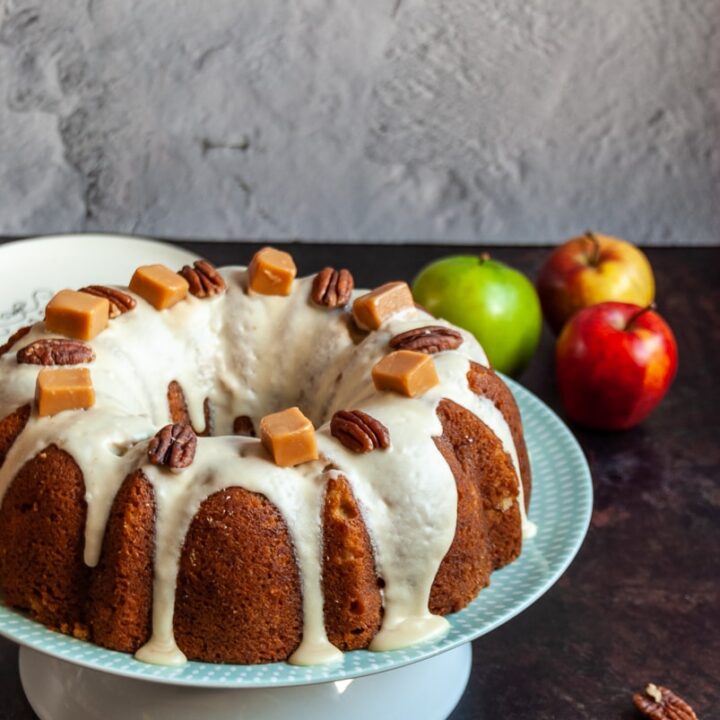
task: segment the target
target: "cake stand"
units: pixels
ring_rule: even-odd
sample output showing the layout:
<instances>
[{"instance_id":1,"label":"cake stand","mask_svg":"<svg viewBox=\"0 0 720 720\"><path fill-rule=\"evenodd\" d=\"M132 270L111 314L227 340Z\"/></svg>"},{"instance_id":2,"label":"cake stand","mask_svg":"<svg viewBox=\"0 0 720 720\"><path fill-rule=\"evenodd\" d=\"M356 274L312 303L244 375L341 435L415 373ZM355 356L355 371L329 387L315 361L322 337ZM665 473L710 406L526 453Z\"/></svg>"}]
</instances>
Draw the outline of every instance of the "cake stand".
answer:
<instances>
[{"instance_id":1,"label":"cake stand","mask_svg":"<svg viewBox=\"0 0 720 720\"><path fill-rule=\"evenodd\" d=\"M272 720L297 717L358 719L377 718L439 720L448 716L465 690L471 667L471 641L505 623L533 603L557 581L577 553L588 528L592 506L592 484L586 460L570 431L548 407L518 384L507 380L520 406L533 473L533 490L530 519L538 525L537 536L525 542L520 559L492 575L492 583L467 608L448 617L450 629L443 637L402 650L376 653L357 651L346 653L340 663L328 666L299 667L283 663L246 666L190 662L176 669L139 663L129 655L107 650L51 631L0 604L0 634L20 644L20 678L30 704L42 720L196 720L203 717L209 720ZM98 282L111 283L130 275L136 265L156 261L176 267L196 258L180 248L126 237L62 236L0 246L0 262L13 269L18 285L9 282L0 291L0 340L21 325L38 319L49 296L58 288L53 279L60 276L69 286ZM27 277L35 277L36 288L27 288ZM37 263L38 252L53 262Z\"/></svg>"},{"instance_id":2,"label":"cake stand","mask_svg":"<svg viewBox=\"0 0 720 720\"><path fill-rule=\"evenodd\" d=\"M439 720L448 716L461 697L468 680L471 664L470 644L466 643L460 647L424 661L396 669L363 677L313 685L248 689L214 689L153 683L122 677L74 665L27 648L21 648L19 664L22 684L32 708L42 720L165 720L197 720L202 717L217 720L282 720L299 717L326 720L341 718L345 720L366 720L370 718L392 718L396 720Z\"/></svg>"}]
</instances>

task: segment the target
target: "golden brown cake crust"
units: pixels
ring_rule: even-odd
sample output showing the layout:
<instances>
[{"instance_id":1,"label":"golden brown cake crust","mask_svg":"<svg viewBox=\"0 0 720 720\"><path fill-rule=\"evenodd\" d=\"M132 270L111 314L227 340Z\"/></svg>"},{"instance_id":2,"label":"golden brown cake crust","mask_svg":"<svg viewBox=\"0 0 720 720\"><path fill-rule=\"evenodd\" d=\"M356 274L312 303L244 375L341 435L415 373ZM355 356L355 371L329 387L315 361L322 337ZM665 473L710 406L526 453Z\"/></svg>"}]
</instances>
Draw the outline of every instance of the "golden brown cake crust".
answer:
<instances>
[{"instance_id":1,"label":"golden brown cake crust","mask_svg":"<svg viewBox=\"0 0 720 720\"><path fill-rule=\"evenodd\" d=\"M518 491L516 474L510 458L503 448L500 441L491 429L465 408L450 400L444 398L438 406L438 413L444 429L443 438L451 445L456 462L462 470L472 478L482 499L482 508L487 530L487 548L493 568L501 567L516 558L520 552L522 539L519 508L516 501ZM469 510L463 507L458 507L458 526ZM465 493L459 493L459 502L463 502ZM449 553L457 551L452 545ZM451 562L449 557L442 563Z\"/></svg>"},{"instance_id":2,"label":"golden brown cake crust","mask_svg":"<svg viewBox=\"0 0 720 720\"><path fill-rule=\"evenodd\" d=\"M113 502L98 566L91 570L82 563L86 509L82 473L72 457L53 445L25 464L8 488L0 510L0 588L6 603L30 611L33 617L55 629L91 639L105 647L134 653L151 635L155 505L152 486L140 470L126 478ZM290 535L281 514L265 497L234 486L204 500L185 538L178 575L174 621L176 641L188 658L216 662L257 663L288 659L302 638L302 597L299 574ZM444 434L434 441L455 476L458 495L456 534L433 582L429 606L432 613L445 614L464 608L490 580L491 571L517 558L522 543L515 474L511 460L492 430L465 408L445 398L437 407ZM340 477L328 480L323 510L323 583L325 624L329 640L343 651L367 647L382 624L382 599L369 535L348 481ZM467 376L471 390L492 400L508 422L517 449L526 504L530 495L530 470L519 411L510 390L493 371L473 363ZM0 466L32 412L27 404L0 421ZM167 387L171 421L190 423L183 389L175 380ZM206 401L206 433L210 425L210 409Z\"/></svg>"},{"instance_id":3,"label":"golden brown cake crust","mask_svg":"<svg viewBox=\"0 0 720 720\"><path fill-rule=\"evenodd\" d=\"M467 377L470 389L477 394L488 398L493 401L504 417L509 426L516 449L523 487L524 503L526 512L529 508L532 487L530 462L524 437L521 416L515 399L511 391L504 381L491 369L472 362L470 370Z\"/></svg>"},{"instance_id":4,"label":"golden brown cake crust","mask_svg":"<svg viewBox=\"0 0 720 720\"><path fill-rule=\"evenodd\" d=\"M379 629L382 617L382 600L375 571L372 547L358 506L346 478L341 477L328 479L323 512L323 573L324 613L326 630L330 643L343 650L366 648Z\"/></svg>"},{"instance_id":5,"label":"golden brown cake crust","mask_svg":"<svg viewBox=\"0 0 720 720\"><path fill-rule=\"evenodd\" d=\"M52 444L23 466L8 489L0 507L0 589L6 604L29 611L32 617L51 628L82 637L87 637L84 616L90 570L83 562L84 534L87 510L83 475L71 456Z\"/></svg>"},{"instance_id":6,"label":"golden brown cake crust","mask_svg":"<svg viewBox=\"0 0 720 720\"><path fill-rule=\"evenodd\" d=\"M31 413L31 406L28 404L19 408L9 415L0 420L0 466L1 468L8 453L14 442L26 425Z\"/></svg>"},{"instance_id":7,"label":"golden brown cake crust","mask_svg":"<svg viewBox=\"0 0 720 720\"><path fill-rule=\"evenodd\" d=\"M453 541L441 563L432 586L429 604L431 612L442 615L460 610L476 597L477 593L490 582L490 574L493 568L492 556L489 550L489 533L483 500L477 477L469 467L463 466L457 457L454 444L458 440L450 428L444 428L443 436L435 439L436 446L446 460L455 478L458 496L456 529ZM439 410L440 417L445 415Z\"/></svg>"},{"instance_id":8,"label":"golden brown cake crust","mask_svg":"<svg viewBox=\"0 0 720 720\"><path fill-rule=\"evenodd\" d=\"M190 418L187 408L185 396L181 386L177 381L174 380L169 383L167 393L168 404L170 413L171 422L177 425L177 423L190 425Z\"/></svg>"},{"instance_id":9,"label":"golden brown cake crust","mask_svg":"<svg viewBox=\"0 0 720 720\"><path fill-rule=\"evenodd\" d=\"M134 652L149 639L151 632L155 507L153 487L139 469L125 479L113 502L105 533L101 554L97 567L93 571L90 586L87 616L93 642L111 649Z\"/></svg>"},{"instance_id":10,"label":"golden brown cake crust","mask_svg":"<svg viewBox=\"0 0 720 720\"><path fill-rule=\"evenodd\" d=\"M168 384L167 396L171 422L174 424L184 424L192 427L186 401L184 392L179 382L173 380ZM203 437L212 435L212 414L210 402L207 398L204 402L204 411L205 427L202 432L195 431L198 436Z\"/></svg>"},{"instance_id":11,"label":"golden brown cake crust","mask_svg":"<svg viewBox=\"0 0 720 720\"><path fill-rule=\"evenodd\" d=\"M302 634L302 606L299 574L291 541L285 523L277 509L263 496L238 487L234 487L213 494L203 502L190 527L183 547L177 584L174 624L176 643L189 659L200 659L211 662L258 663L285 660L299 645Z\"/></svg>"}]
</instances>

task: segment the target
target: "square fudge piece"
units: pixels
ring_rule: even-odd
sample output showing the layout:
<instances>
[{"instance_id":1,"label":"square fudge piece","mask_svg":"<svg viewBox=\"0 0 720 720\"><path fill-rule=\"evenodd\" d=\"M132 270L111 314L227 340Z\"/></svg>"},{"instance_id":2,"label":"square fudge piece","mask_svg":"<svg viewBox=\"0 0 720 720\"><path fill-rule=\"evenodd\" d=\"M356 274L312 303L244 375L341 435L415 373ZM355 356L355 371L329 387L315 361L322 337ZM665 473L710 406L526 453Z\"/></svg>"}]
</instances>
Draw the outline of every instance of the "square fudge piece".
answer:
<instances>
[{"instance_id":1,"label":"square fudge piece","mask_svg":"<svg viewBox=\"0 0 720 720\"><path fill-rule=\"evenodd\" d=\"M389 390L410 397L415 397L422 394L439 383L439 378L432 357L426 353L406 350L400 350L391 353L382 358L372 369L372 376L375 387L379 390Z\"/></svg>"},{"instance_id":2,"label":"square fudge piece","mask_svg":"<svg viewBox=\"0 0 720 720\"><path fill-rule=\"evenodd\" d=\"M155 264L138 267L130 282L129 289L139 295L159 311L171 307L187 296L189 289L189 285L186 279L163 264Z\"/></svg>"},{"instance_id":3,"label":"square fudge piece","mask_svg":"<svg viewBox=\"0 0 720 720\"><path fill-rule=\"evenodd\" d=\"M377 330L385 320L402 310L414 307L414 301L409 286L404 282L393 282L385 284L358 298L353 302L352 311L356 323L362 330Z\"/></svg>"},{"instance_id":4,"label":"square fudge piece","mask_svg":"<svg viewBox=\"0 0 720 720\"><path fill-rule=\"evenodd\" d=\"M248 268L249 282L250 289L257 293L267 295L277 295L286 296L290 294L297 271L294 261L289 253L269 247L265 247L257 252L252 259Z\"/></svg>"},{"instance_id":5,"label":"square fudge piece","mask_svg":"<svg viewBox=\"0 0 720 720\"><path fill-rule=\"evenodd\" d=\"M45 310L45 326L51 332L82 340L91 340L107 327L109 318L109 303L107 299L72 290L62 290L51 299Z\"/></svg>"},{"instance_id":6,"label":"square fudge piece","mask_svg":"<svg viewBox=\"0 0 720 720\"><path fill-rule=\"evenodd\" d=\"M95 402L95 395L90 372L87 368L50 368L39 371L36 383L36 402L39 416L49 416L54 415L65 410L86 409L93 406Z\"/></svg>"},{"instance_id":7,"label":"square fudge piece","mask_svg":"<svg viewBox=\"0 0 720 720\"><path fill-rule=\"evenodd\" d=\"M260 434L262 443L270 453L278 466L287 467L318 459L318 454L314 426L296 406L288 409L262 417L260 424Z\"/></svg>"}]
</instances>

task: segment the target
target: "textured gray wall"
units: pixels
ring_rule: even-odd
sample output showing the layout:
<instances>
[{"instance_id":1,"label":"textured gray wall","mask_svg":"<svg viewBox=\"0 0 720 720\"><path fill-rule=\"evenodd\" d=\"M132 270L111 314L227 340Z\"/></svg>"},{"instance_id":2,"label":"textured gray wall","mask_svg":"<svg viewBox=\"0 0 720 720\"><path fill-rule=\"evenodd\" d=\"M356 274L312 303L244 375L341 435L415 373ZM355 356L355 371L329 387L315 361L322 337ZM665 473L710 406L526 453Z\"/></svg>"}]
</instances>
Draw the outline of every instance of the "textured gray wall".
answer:
<instances>
[{"instance_id":1,"label":"textured gray wall","mask_svg":"<svg viewBox=\"0 0 720 720\"><path fill-rule=\"evenodd\" d=\"M648 243L717 243L720 239L720 0L204 0L34 0L0 0L0 233L17 234L100 229L169 236L511 242L553 242L588 227Z\"/></svg>"}]
</instances>

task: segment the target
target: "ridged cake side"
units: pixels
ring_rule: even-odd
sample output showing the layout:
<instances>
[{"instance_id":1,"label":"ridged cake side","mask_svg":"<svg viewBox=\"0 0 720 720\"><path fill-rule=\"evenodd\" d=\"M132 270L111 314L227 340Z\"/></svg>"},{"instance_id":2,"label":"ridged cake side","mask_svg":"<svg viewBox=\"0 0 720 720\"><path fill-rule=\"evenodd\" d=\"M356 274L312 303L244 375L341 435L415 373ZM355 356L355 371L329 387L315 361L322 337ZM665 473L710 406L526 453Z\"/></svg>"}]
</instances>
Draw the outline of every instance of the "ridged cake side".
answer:
<instances>
[{"instance_id":1,"label":"ridged cake side","mask_svg":"<svg viewBox=\"0 0 720 720\"><path fill-rule=\"evenodd\" d=\"M490 580L490 573L519 555L531 483L519 412L508 388L489 368L481 348L465 333L461 348L434 356L441 384L421 398L400 398L374 390L368 371L387 351L390 337L428 323L429 317L419 309L394 318L370 335L350 333L345 311L317 309L308 300L310 279L298 280L289 298L257 298L246 292L244 270L226 270L228 294L205 301L190 300L162 314L145 307L142 301L91 343L97 359L91 370L98 393L98 407L38 420L28 405L34 369L14 365L12 356L0 358L0 382L11 376L14 384L0 393L0 586L5 602L28 611L51 627L156 661L176 662L186 657L216 662L329 661L339 649L398 647L442 631L447 626L438 616L464 608ZM167 421L191 422L199 432L230 433L234 417L245 416L256 427L262 413L299 403L316 423L320 460L284 470L269 463L259 441L250 437L200 437L194 466L174 475L147 464L147 439ZM363 455L352 454L329 433L327 421L342 408L362 408L389 428L391 448ZM11 353L46 334L41 324L17 342ZM55 544L51 569L41 556L47 544ZM62 530L52 524L62 516Z\"/></svg>"}]
</instances>

